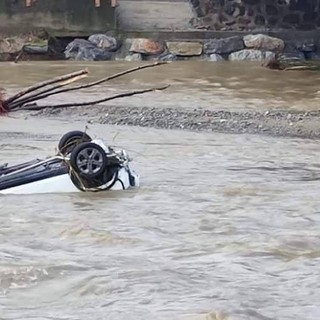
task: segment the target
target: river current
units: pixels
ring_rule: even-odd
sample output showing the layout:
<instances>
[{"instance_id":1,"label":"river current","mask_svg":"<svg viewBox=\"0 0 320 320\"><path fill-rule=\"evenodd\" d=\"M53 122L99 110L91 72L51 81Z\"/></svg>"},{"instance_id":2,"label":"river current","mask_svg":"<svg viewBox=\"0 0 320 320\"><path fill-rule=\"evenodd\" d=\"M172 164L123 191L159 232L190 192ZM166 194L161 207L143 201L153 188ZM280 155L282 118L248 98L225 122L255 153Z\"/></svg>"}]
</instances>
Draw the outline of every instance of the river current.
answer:
<instances>
[{"instance_id":1,"label":"river current","mask_svg":"<svg viewBox=\"0 0 320 320\"><path fill-rule=\"evenodd\" d=\"M0 196L0 319L63 320L111 319L202 320L226 319L243 320L295 319L313 320L319 318L320 209L319 200L320 168L320 150L319 141L259 136L191 132L88 124L88 133L105 139L107 143L125 148L133 158L133 166L141 176L141 188L121 192ZM98 89L91 89L81 94L48 99L60 101L91 100L117 90L169 83L172 87L165 93L155 93L115 102L121 104L167 105L182 108L200 107L238 110L272 108L315 109L318 104L317 74L272 72L253 65L210 64L202 62L187 62L148 70L119 79ZM69 130L84 129L87 120L24 118L14 113L0 119L0 161L14 163L54 154L58 139ZM42 63L1 64L0 84L10 93L35 82L68 72L79 70L87 64ZM91 79L132 67L131 63L116 62L108 64L89 64Z\"/></svg>"}]
</instances>

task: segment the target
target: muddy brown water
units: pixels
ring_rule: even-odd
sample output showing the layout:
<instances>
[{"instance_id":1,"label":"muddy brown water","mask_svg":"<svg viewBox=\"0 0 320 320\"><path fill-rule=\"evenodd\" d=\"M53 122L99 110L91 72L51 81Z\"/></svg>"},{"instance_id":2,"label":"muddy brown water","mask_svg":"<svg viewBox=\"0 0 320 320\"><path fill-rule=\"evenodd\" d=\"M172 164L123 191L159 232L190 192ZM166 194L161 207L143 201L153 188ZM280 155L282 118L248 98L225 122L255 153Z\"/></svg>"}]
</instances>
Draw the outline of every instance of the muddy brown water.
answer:
<instances>
[{"instance_id":1,"label":"muddy brown water","mask_svg":"<svg viewBox=\"0 0 320 320\"><path fill-rule=\"evenodd\" d=\"M141 187L135 190L94 194L59 194L16 196L0 196L0 319L134 319L196 319L263 319L318 319L320 315L319 303L320 219L319 191L320 175L320 150L318 141L303 139L289 139L258 136L212 134L100 125L89 125L88 133L102 137L111 144L126 148L134 159L133 165L141 176ZM263 108L273 100L275 108L314 108L318 97L317 74L272 73L250 65L220 65L197 62L176 64L130 76L128 85L124 79L113 82L122 89L158 83L175 83L169 91L114 103L169 105L188 108L196 104L216 108L214 101L219 101L224 108ZM14 115L1 118L0 161L13 163L53 154L58 140L65 131L85 128L86 119L70 122L66 119L36 119ZM24 63L20 65L1 64L1 84L11 91L55 75L80 69L85 65L58 63ZM133 65L120 62L109 64L91 64L92 79ZM110 84L101 91L89 91L76 97L88 99L117 89Z\"/></svg>"}]
</instances>

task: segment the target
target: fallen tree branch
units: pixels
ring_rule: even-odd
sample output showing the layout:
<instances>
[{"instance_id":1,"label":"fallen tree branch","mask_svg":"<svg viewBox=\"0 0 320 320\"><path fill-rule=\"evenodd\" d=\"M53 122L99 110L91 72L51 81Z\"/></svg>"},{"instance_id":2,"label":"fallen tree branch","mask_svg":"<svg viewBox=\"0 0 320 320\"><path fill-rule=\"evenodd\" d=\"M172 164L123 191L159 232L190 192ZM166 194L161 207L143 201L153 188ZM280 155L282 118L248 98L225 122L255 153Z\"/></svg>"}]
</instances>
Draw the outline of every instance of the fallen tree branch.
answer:
<instances>
[{"instance_id":1,"label":"fallen tree branch","mask_svg":"<svg viewBox=\"0 0 320 320\"><path fill-rule=\"evenodd\" d=\"M76 77L82 75L86 75L90 72L86 69L79 71L65 75L58 77L53 78L53 79L38 83L34 85L19 92L13 96L3 101L3 105L7 108L7 107L11 105L9 104L21 97L29 93L37 90L49 85L56 83Z\"/></svg>"},{"instance_id":2,"label":"fallen tree branch","mask_svg":"<svg viewBox=\"0 0 320 320\"><path fill-rule=\"evenodd\" d=\"M13 110L20 107L25 104L31 102L36 101L50 95L50 92L48 95L47 93L60 88L74 82L86 77L88 75L86 74L81 74L83 75L76 76L73 78L67 80L59 84L42 91L28 96L23 98L20 98L11 103L10 104L10 110Z\"/></svg>"},{"instance_id":3,"label":"fallen tree branch","mask_svg":"<svg viewBox=\"0 0 320 320\"><path fill-rule=\"evenodd\" d=\"M42 99L46 98L49 96L55 95L57 94L64 93L72 91L79 90L95 86L108 81L136 71L161 65L169 63L167 62L157 62L155 63L137 67L124 71L115 74L101 79L90 83L73 87L59 90L45 94L37 96L36 99L27 101L28 103L31 102Z\"/></svg>"},{"instance_id":4,"label":"fallen tree branch","mask_svg":"<svg viewBox=\"0 0 320 320\"><path fill-rule=\"evenodd\" d=\"M47 109L54 109L70 107L77 107L93 105L112 100L120 98L132 96L141 94L160 90L161 91L166 89L170 86L166 84L166 86L150 88L148 89L138 90L115 95L113 96L97 100L90 101L82 103L71 103L52 105L45 105L41 106L35 105L27 105L15 110L34 110L32 111Z\"/></svg>"}]
</instances>

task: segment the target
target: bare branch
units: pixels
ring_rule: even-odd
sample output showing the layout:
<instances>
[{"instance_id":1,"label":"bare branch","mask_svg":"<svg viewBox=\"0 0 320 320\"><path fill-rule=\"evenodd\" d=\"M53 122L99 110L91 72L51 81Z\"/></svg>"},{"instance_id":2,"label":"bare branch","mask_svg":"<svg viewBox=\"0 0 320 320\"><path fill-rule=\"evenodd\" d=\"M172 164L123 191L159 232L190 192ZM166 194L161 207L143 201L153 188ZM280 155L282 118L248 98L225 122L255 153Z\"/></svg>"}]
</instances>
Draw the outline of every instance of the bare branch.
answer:
<instances>
[{"instance_id":1,"label":"bare branch","mask_svg":"<svg viewBox=\"0 0 320 320\"><path fill-rule=\"evenodd\" d=\"M58 77L36 84L19 92L13 96L4 101L3 102L5 106L10 106L10 102L11 103L21 97L31 92L35 91L51 84L57 83L78 76L86 74L88 74L88 70L86 69L84 70L83 70L72 73Z\"/></svg>"},{"instance_id":2,"label":"bare branch","mask_svg":"<svg viewBox=\"0 0 320 320\"><path fill-rule=\"evenodd\" d=\"M170 86L168 85L160 87L157 87L129 92L119 94L109 97L97 100L90 101L82 103L69 103L65 104L49 105L37 106L39 105L27 105L15 110L35 110L50 109L54 109L70 107L77 107L93 105L112 100L120 98L132 96L159 90L164 90L166 89Z\"/></svg>"},{"instance_id":3,"label":"bare branch","mask_svg":"<svg viewBox=\"0 0 320 320\"><path fill-rule=\"evenodd\" d=\"M137 67L124 71L118 73L101 79L90 83L73 87L59 90L52 92L49 93L51 94L44 94L39 96L34 100L28 100L27 102L35 101L38 100L46 98L46 97L62 93L78 90L91 87L108 81L136 71L161 65L169 63L167 62L157 62L155 63Z\"/></svg>"},{"instance_id":4,"label":"bare branch","mask_svg":"<svg viewBox=\"0 0 320 320\"><path fill-rule=\"evenodd\" d=\"M47 93L62 87L86 77L87 75L88 74L84 74L82 75L76 76L73 78L66 80L63 82L59 84L37 93L28 96L21 99L20 98L10 104L10 110L12 110L20 107L27 103L39 100L44 98L45 97L50 96L50 92L48 95Z\"/></svg>"}]
</instances>

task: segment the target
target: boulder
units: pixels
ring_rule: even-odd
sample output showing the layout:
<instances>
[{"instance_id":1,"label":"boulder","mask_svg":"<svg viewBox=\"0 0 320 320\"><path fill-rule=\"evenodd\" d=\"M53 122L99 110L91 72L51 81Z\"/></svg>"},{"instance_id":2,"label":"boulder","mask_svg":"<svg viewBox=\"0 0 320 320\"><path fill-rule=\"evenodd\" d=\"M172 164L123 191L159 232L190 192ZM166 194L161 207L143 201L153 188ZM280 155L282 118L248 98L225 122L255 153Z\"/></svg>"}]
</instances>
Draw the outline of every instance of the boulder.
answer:
<instances>
[{"instance_id":1,"label":"boulder","mask_svg":"<svg viewBox=\"0 0 320 320\"><path fill-rule=\"evenodd\" d=\"M138 53L133 53L135 54L128 55L125 57L125 61L142 61L142 54Z\"/></svg>"},{"instance_id":2,"label":"boulder","mask_svg":"<svg viewBox=\"0 0 320 320\"><path fill-rule=\"evenodd\" d=\"M242 37L236 36L232 37L219 39L214 39L207 41L204 45L204 53L207 54L214 54L212 53L221 54L227 54L244 49L244 43Z\"/></svg>"},{"instance_id":3,"label":"boulder","mask_svg":"<svg viewBox=\"0 0 320 320\"><path fill-rule=\"evenodd\" d=\"M247 48L249 48L268 51L282 51L284 48L285 44L283 40L278 38L272 37L262 34L257 34L253 35L247 35L243 37L244 43Z\"/></svg>"},{"instance_id":4,"label":"boulder","mask_svg":"<svg viewBox=\"0 0 320 320\"><path fill-rule=\"evenodd\" d=\"M131 52L140 53L147 55L154 55L161 54L164 50L164 44L150 39L143 38L139 38L137 39L133 39L131 47L129 51Z\"/></svg>"},{"instance_id":5,"label":"boulder","mask_svg":"<svg viewBox=\"0 0 320 320\"><path fill-rule=\"evenodd\" d=\"M73 60L90 61L97 61L110 60L112 57L112 53L102 48L98 48L92 43L86 40L82 39L75 39L66 46L64 53L66 58L69 59Z\"/></svg>"},{"instance_id":6,"label":"boulder","mask_svg":"<svg viewBox=\"0 0 320 320\"><path fill-rule=\"evenodd\" d=\"M108 36L104 34L93 34L95 35L91 35L88 39L88 41L95 45L96 47L105 49L107 51L115 51L118 49L118 45L117 41L114 37Z\"/></svg>"},{"instance_id":7,"label":"boulder","mask_svg":"<svg viewBox=\"0 0 320 320\"><path fill-rule=\"evenodd\" d=\"M272 58L276 54L270 51L265 51L250 49L245 49L240 51L231 53L229 56L229 60L232 61L263 61L266 59Z\"/></svg>"},{"instance_id":8,"label":"boulder","mask_svg":"<svg viewBox=\"0 0 320 320\"><path fill-rule=\"evenodd\" d=\"M212 54L208 57L208 61L216 62L219 61L223 61L225 60L221 55L217 54Z\"/></svg>"},{"instance_id":9,"label":"boulder","mask_svg":"<svg viewBox=\"0 0 320 320\"><path fill-rule=\"evenodd\" d=\"M201 43L197 42L166 42L167 47L169 52L176 55L181 56L198 56L202 54L203 47Z\"/></svg>"}]
</instances>

